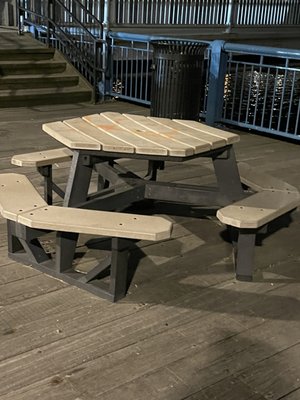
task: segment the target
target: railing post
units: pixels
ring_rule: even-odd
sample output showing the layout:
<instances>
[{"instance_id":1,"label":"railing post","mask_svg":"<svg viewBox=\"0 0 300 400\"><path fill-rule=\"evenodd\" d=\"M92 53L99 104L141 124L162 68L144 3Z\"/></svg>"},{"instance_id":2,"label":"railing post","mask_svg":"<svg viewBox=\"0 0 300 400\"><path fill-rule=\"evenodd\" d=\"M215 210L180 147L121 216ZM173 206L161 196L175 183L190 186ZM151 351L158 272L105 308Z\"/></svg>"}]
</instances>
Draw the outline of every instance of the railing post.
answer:
<instances>
[{"instance_id":1,"label":"railing post","mask_svg":"<svg viewBox=\"0 0 300 400\"><path fill-rule=\"evenodd\" d=\"M20 5L20 0L16 0L16 21L18 29L18 33L20 36L23 32L23 29L21 20Z\"/></svg>"},{"instance_id":2,"label":"railing post","mask_svg":"<svg viewBox=\"0 0 300 400\"><path fill-rule=\"evenodd\" d=\"M220 40L215 40L217 41L213 41L210 47L210 68L209 72L208 93L207 102L206 119L206 123L210 125L214 125L217 121L221 120L223 107L224 85L226 71L227 59L227 55L223 49L225 42Z\"/></svg>"},{"instance_id":3,"label":"railing post","mask_svg":"<svg viewBox=\"0 0 300 400\"><path fill-rule=\"evenodd\" d=\"M47 16L46 14L47 22L47 46L50 47L50 27L51 25L50 20L53 20L53 10L54 4L53 6L52 0L48 0L47 3Z\"/></svg>"},{"instance_id":4,"label":"railing post","mask_svg":"<svg viewBox=\"0 0 300 400\"><path fill-rule=\"evenodd\" d=\"M227 24L226 32L229 33L230 33L233 27L237 25L237 0L229 0L227 17L226 26Z\"/></svg>"},{"instance_id":5,"label":"railing post","mask_svg":"<svg viewBox=\"0 0 300 400\"><path fill-rule=\"evenodd\" d=\"M110 27L116 25L116 18L117 4L116 0L107 0L106 3L107 3L106 6L108 10L107 14L107 18L108 26Z\"/></svg>"},{"instance_id":6,"label":"railing post","mask_svg":"<svg viewBox=\"0 0 300 400\"><path fill-rule=\"evenodd\" d=\"M111 45L109 35L110 28L111 22L111 15L115 13L113 13L113 7L115 7L115 1L105 0L104 4L103 21L103 28L102 37L103 41L102 48L102 79L100 89L100 96L104 99L107 94L110 93L110 84L111 62Z\"/></svg>"}]
</instances>

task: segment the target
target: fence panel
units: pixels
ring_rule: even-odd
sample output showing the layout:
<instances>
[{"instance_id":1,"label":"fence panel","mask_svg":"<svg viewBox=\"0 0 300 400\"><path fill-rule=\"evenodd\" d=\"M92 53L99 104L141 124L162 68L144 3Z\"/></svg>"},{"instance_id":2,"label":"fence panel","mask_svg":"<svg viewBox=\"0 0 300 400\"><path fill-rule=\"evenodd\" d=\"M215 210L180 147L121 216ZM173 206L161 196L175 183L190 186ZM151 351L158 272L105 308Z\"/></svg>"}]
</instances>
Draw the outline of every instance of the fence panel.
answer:
<instances>
[{"instance_id":1,"label":"fence panel","mask_svg":"<svg viewBox=\"0 0 300 400\"><path fill-rule=\"evenodd\" d=\"M227 21L230 0L178 0L172 1L150 0L126 0L116 2L116 24L131 24L170 25L198 25L202 24L213 25L225 25Z\"/></svg>"},{"instance_id":2,"label":"fence panel","mask_svg":"<svg viewBox=\"0 0 300 400\"><path fill-rule=\"evenodd\" d=\"M300 113L300 53L284 50L274 49L266 55L262 46L256 54L248 48L241 45L239 50L229 51L228 56L227 70L225 78L224 93L224 103L222 121L228 123L269 133L300 139L300 127L299 123Z\"/></svg>"},{"instance_id":3,"label":"fence panel","mask_svg":"<svg viewBox=\"0 0 300 400\"><path fill-rule=\"evenodd\" d=\"M150 103L150 85L151 77L152 55L153 51L149 40L144 40L140 38L132 39L126 39L124 36L123 40L112 38L112 57L111 74L112 78L111 87L111 95L117 97L149 105Z\"/></svg>"},{"instance_id":4,"label":"fence panel","mask_svg":"<svg viewBox=\"0 0 300 400\"><path fill-rule=\"evenodd\" d=\"M298 0L118 0L111 3L111 15L116 16L112 24L119 25L210 25L251 26L255 25L274 26L279 24L290 25L297 25L300 21L300 5Z\"/></svg>"}]
</instances>

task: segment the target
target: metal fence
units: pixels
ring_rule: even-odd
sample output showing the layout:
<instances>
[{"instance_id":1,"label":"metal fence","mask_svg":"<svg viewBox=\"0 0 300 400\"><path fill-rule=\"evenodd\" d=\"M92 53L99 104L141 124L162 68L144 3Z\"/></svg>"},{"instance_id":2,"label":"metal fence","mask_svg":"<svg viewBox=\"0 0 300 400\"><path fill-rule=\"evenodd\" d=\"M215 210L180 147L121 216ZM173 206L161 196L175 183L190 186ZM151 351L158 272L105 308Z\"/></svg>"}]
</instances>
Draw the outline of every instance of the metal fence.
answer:
<instances>
[{"instance_id":1,"label":"metal fence","mask_svg":"<svg viewBox=\"0 0 300 400\"><path fill-rule=\"evenodd\" d=\"M150 106L151 90L152 60L153 55L152 40L168 40L183 41L179 38L171 38L163 36L153 36L111 32L109 35L111 39L111 68L110 74L111 79L109 84L110 90L108 94L114 97L136 102ZM206 76L206 81L208 81L208 75L209 69L207 66L209 62L209 50L204 58L204 68ZM205 110L207 85L204 82L204 89L201 104L201 112ZM191 40L184 39L184 43L195 42L203 43L203 41Z\"/></svg>"},{"instance_id":2,"label":"metal fence","mask_svg":"<svg viewBox=\"0 0 300 400\"><path fill-rule=\"evenodd\" d=\"M300 19L300 6L298 0L175 0L171 1L153 0L123 0L121 1L112 1L110 4L111 23L118 25L142 25L146 24L153 25L227 25L231 26L268 25L275 25L279 24L292 25L299 23Z\"/></svg>"},{"instance_id":3,"label":"metal fence","mask_svg":"<svg viewBox=\"0 0 300 400\"><path fill-rule=\"evenodd\" d=\"M111 88L110 95L124 99L148 105L150 104L150 91L151 77L152 55L153 51L150 43L151 39L150 37L140 37L136 35L111 34L111 71L110 75L111 79L110 90Z\"/></svg>"},{"instance_id":4,"label":"metal fence","mask_svg":"<svg viewBox=\"0 0 300 400\"><path fill-rule=\"evenodd\" d=\"M116 4L116 18L114 22L117 24L134 24L139 25L143 24L162 25L170 24L175 25L198 25L209 24L226 25L230 14L229 0L219 1L202 0L202 1L189 0L185 1L179 0L175 1L145 0L140 1L132 0L126 0Z\"/></svg>"},{"instance_id":5,"label":"metal fence","mask_svg":"<svg viewBox=\"0 0 300 400\"><path fill-rule=\"evenodd\" d=\"M64 0L17 0L20 32L25 25L31 27L38 38L61 50L73 64L93 85L95 96L99 94L108 94L144 104L150 104L152 53L151 40L166 39L177 40L173 38L118 33L109 31L109 24L115 21L120 25L128 23L132 26L136 24L191 24L219 24L248 26L286 24L296 26L300 24L300 2L296 0L159 0L120 0L116 1ZM300 52L281 49L236 45L215 40L212 44L206 60L206 81L203 88L201 107L199 114L209 123L222 122L294 138L300 140Z\"/></svg>"},{"instance_id":6,"label":"metal fence","mask_svg":"<svg viewBox=\"0 0 300 400\"><path fill-rule=\"evenodd\" d=\"M206 69L206 80L202 92L202 100L199 115L211 124L219 122L293 138L300 139L300 51L226 43L222 41L214 41L211 46L211 50L207 53L208 57L205 61ZM112 33L111 90L111 95L143 104L150 104L152 53L151 41L159 39L170 39L170 38L117 33Z\"/></svg>"},{"instance_id":7,"label":"metal fence","mask_svg":"<svg viewBox=\"0 0 300 400\"><path fill-rule=\"evenodd\" d=\"M106 26L115 27L152 25L193 26L207 25L229 27L262 26L275 26L280 25L295 26L300 23L300 5L298 0L109 0L61 0L62 5L76 16L77 20L89 26L90 22L88 15L92 15ZM23 0L25 7L42 15L52 0ZM64 22L64 12L61 16L61 22ZM78 9L78 3L82 4L82 9ZM66 14L66 22L70 22L68 17ZM82 11L84 8L88 13Z\"/></svg>"},{"instance_id":8,"label":"metal fence","mask_svg":"<svg viewBox=\"0 0 300 400\"><path fill-rule=\"evenodd\" d=\"M253 46L237 45L226 43L224 49L228 56L224 87L224 96L222 118L223 122L283 136L300 139L300 51Z\"/></svg>"}]
</instances>

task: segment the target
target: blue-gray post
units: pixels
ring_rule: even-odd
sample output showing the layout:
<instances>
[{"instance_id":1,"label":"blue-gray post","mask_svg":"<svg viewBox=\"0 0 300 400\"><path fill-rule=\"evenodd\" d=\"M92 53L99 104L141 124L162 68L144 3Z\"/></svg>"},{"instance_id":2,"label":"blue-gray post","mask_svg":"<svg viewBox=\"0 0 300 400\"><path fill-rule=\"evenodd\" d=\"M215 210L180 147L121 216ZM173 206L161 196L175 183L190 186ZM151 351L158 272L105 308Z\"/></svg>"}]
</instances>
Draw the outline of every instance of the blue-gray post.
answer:
<instances>
[{"instance_id":1,"label":"blue-gray post","mask_svg":"<svg viewBox=\"0 0 300 400\"><path fill-rule=\"evenodd\" d=\"M227 59L227 54L223 50L225 42L221 40L217 40L212 42L211 47L210 45L211 50L210 69L209 73L208 92L207 103L206 118L205 120L208 125L213 125L221 119L223 107L224 85L226 71Z\"/></svg>"},{"instance_id":2,"label":"blue-gray post","mask_svg":"<svg viewBox=\"0 0 300 400\"><path fill-rule=\"evenodd\" d=\"M99 82L99 91L103 101L106 95L110 94L112 85L111 78L112 69L111 46L111 40L109 37L110 26L111 22L112 12L115 8L115 2L111 2L111 0L104 0L103 19L103 25L102 38L103 42L102 47L102 58L101 62L102 70L102 75L101 82Z\"/></svg>"}]
</instances>

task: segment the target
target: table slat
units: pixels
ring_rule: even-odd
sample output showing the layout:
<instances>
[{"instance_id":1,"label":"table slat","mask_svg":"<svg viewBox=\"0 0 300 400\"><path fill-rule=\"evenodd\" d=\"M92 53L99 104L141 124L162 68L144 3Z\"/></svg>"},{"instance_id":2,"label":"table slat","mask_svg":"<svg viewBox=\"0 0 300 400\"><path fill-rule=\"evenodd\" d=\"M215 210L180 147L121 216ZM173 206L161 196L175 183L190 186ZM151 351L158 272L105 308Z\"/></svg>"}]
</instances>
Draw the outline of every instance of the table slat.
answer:
<instances>
[{"instance_id":1,"label":"table slat","mask_svg":"<svg viewBox=\"0 0 300 400\"><path fill-rule=\"evenodd\" d=\"M172 120L164 118L162 122L162 118L153 118L136 115L124 114L125 117L137 123L142 127L146 127L157 134L162 136L162 137L166 138L167 142L174 141L180 144L180 146L184 145L189 147L193 149L193 153L195 154L208 151L213 147L209 143L202 140L198 138L196 134L190 135L186 132L184 132L184 129L178 130L177 127L172 126ZM186 131L192 131L194 130L186 128Z\"/></svg>"},{"instance_id":2,"label":"table slat","mask_svg":"<svg viewBox=\"0 0 300 400\"><path fill-rule=\"evenodd\" d=\"M104 132L108 135L110 135L125 142L134 148L134 152L139 154L158 155L168 155L168 151L165 147L159 146L148 140L140 136L134 134L112 122L106 118L101 114L95 114L93 115L86 116L82 118L92 125L96 127Z\"/></svg>"},{"instance_id":3,"label":"table slat","mask_svg":"<svg viewBox=\"0 0 300 400\"><path fill-rule=\"evenodd\" d=\"M239 136L236 134L224 131L195 121L187 120L182 120L174 119L173 121L196 130L198 131L212 136L212 138L217 138L224 139L228 145L231 144L235 143L239 141Z\"/></svg>"},{"instance_id":4,"label":"table slat","mask_svg":"<svg viewBox=\"0 0 300 400\"><path fill-rule=\"evenodd\" d=\"M130 153L134 153L134 147L130 146L125 142L112 136L107 134L98 128L92 125L85 120L85 117L81 118L76 118L64 121L65 124L74 129L98 142L100 145L101 150L106 151L113 152Z\"/></svg>"},{"instance_id":5,"label":"table slat","mask_svg":"<svg viewBox=\"0 0 300 400\"><path fill-rule=\"evenodd\" d=\"M100 144L96 141L71 128L62 122L58 121L59 122L55 122L43 124L42 129L51 136L66 146L72 149L89 149L89 150L93 149L100 150L101 148Z\"/></svg>"},{"instance_id":6,"label":"table slat","mask_svg":"<svg viewBox=\"0 0 300 400\"><path fill-rule=\"evenodd\" d=\"M150 141L155 145L165 147L168 151L168 155L173 156L189 156L194 154L194 148L189 145L184 144L174 140L170 137L165 136L162 132L156 132L152 130L148 125L142 125L136 122L134 119L128 118L125 115L113 112L106 112L101 114L106 118L123 128L127 129L129 131L133 134L146 139ZM144 117L146 120L148 119Z\"/></svg>"},{"instance_id":7,"label":"table slat","mask_svg":"<svg viewBox=\"0 0 300 400\"><path fill-rule=\"evenodd\" d=\"M148 118L157 122L168 126L175 129L183 135L187 135L193 137L194 139L201 140L211 150L218 148L227 144L226 140L206 133L207 132L197 130L187 126L180 124L174 120L168 119L169 118L148 117ZM195 154L205 151L204 148Z\"/></svg>"}]
</instances>

